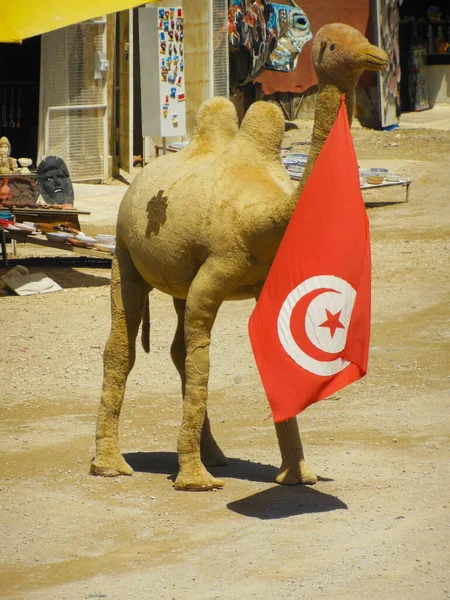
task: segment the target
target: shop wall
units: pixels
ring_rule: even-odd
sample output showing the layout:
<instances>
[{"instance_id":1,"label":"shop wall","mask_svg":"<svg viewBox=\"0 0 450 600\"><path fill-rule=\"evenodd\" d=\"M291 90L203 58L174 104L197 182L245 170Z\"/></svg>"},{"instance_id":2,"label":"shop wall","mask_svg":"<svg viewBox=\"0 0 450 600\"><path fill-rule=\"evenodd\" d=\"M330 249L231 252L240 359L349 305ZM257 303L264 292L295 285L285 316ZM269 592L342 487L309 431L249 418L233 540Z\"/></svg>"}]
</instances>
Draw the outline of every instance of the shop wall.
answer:
<instances>
[{"instance_id":1,"label":"shop wall","mask_svg":"<svg viewBox=\"0 0 450 600\"><path fill-rule=\"evenodd\" d=\"M115 94L116 96L114 76L115 68L116 18L115 13L107 15L107 58L110 65L109 70L106 75L107 85L108 126L108 178L119 174L117 149L116 146L116 130L115 107Z\"/></svg>"},{"instance_id":2,"label":"shop wall","mask_svg":"<svg viewBox=\"0 0 450 600\"><path fill-rule=\"evenodd\" d=\"M183 0L182 4L184 16L185 72L186 118L187 137L191 135L196 114L201 104L210 97L210 9L208 0Z\"/></svg>"},{"instance_id":3,"label":"shop wall","mask_svg":"<svg viewBox=\"0 0 450 600\"><path fill-rule=\"evenodd\" d=\"M450 64L446 65L428 65L426 68L427 93L431 108L436 104L450 104Z\"/></svg>"}]
</instances>

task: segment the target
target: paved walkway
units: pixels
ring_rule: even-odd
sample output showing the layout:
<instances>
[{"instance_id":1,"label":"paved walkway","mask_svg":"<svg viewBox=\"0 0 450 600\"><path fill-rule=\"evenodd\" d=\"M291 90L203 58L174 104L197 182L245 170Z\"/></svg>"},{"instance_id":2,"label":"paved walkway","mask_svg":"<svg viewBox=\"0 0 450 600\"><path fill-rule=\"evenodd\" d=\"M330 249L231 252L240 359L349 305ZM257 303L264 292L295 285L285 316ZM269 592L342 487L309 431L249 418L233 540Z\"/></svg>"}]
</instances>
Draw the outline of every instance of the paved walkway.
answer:
<instances>
[{"instance_id":1,"label":"paved walkway","mask_svg":"<svg viewBox=\"0 0 450 600\"><path fill-rule=\"evenodd\" d=\"M450 104L435 105L432 109L424 111L418 112L403 113L400 118L400 129L415 129L419 128L434 129L446 131L450 131Z\"/></svg>"},{"instance_id":2,"label":"paved walkway","mask_svg":"<svg viewBox=\"0 0 450 600\"><path fill-rule=\"evenodd\" d=\"M129 186L128 185L88 184L74 183L75 207L80 210L90 211L91 215L80 215L80 222L82 230L92 227L98 229L115 227L119 206L121 201Z\"/></svg>"}]
</instances>

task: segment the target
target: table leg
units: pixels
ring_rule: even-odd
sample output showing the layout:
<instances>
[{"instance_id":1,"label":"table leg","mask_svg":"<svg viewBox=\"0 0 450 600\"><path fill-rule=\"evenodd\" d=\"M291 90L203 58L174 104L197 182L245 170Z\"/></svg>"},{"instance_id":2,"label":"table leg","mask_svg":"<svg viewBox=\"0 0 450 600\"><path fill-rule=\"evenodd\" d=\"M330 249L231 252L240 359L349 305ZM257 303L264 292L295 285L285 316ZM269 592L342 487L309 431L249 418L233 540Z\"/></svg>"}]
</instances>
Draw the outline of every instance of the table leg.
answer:
<instances>
[{"instance_id":1,"label":"table leg","mask_svg":"<svg viewBox=\"0 0 450 600\"><path fill-rule=\"evenodd\" d=\"M5 238L5 233L3 229L1 229L0 232L0 236L1 248L2 254L3 266L6 267L8 266L8 262L6 245Z\"/></svg>"}]
</instances>

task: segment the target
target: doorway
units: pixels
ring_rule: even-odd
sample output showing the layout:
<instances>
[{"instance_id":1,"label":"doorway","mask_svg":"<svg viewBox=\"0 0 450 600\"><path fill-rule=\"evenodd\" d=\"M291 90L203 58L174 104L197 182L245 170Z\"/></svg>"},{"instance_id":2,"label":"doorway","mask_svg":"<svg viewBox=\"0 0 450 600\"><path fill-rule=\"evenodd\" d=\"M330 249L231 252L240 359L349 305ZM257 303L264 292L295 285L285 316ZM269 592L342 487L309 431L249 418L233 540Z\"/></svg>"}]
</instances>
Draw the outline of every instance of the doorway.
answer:
<instances>
[{"instance_id":1,"label":"doorway","mask_svg":"<svg viewBox=\"0 0 450 600\"><path fill-rule=\"evenodd\" d=\"M40 61L41 37L37 36L24 41L22 44L0 44L0 70L1 74L0 87L0 136L7 137L11 145L11 156L15 158L30 158L33 162L32 168L35 168L38 154L38 130L40 83Z\"/></svg>"},{"instance_id":2,"label":"doorway","mask_svg":"<svg viewBox=\"0 0 450 600\"><path fill-rule=\"evenodd\" d=\"M441 3L441 8L432 0L404 0L400 8L400 54L402 78L401 87L402 111L406 112L426 110L432 108L435 103L450 102L450 8L447 3Z\"/></svg>"}]
</instances>

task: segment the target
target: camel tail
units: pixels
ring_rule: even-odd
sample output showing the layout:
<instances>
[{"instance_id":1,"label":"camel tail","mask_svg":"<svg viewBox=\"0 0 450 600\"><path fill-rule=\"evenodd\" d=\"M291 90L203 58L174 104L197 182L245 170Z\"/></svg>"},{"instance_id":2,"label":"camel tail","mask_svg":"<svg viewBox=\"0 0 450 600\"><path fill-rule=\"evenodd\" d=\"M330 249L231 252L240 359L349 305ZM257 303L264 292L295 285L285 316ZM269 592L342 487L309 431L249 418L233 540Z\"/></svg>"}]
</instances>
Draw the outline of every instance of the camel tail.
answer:
<instances>
[{"instance_id":1,"label":"camel tail","mask_svg":"<svg viewBox=\"0 0 450 600\"><path fill-rule=\"evenodd\" d=\"M145 352L149 354L150 348L150 326L149 303L149 296L147 295L144 306L143 313L141 340L142 346Z\"/></svg>"}]
</instances>

